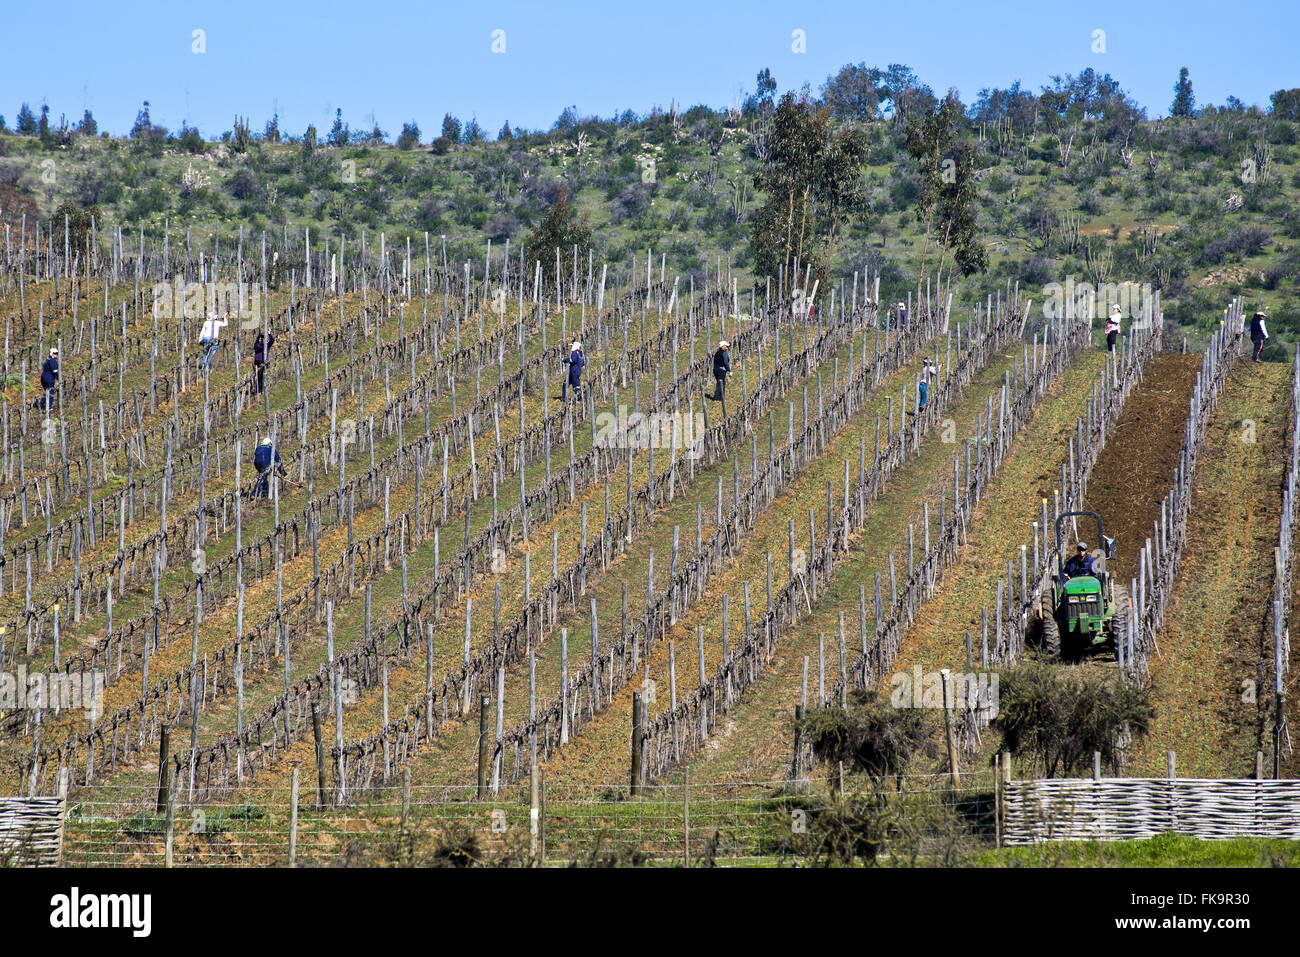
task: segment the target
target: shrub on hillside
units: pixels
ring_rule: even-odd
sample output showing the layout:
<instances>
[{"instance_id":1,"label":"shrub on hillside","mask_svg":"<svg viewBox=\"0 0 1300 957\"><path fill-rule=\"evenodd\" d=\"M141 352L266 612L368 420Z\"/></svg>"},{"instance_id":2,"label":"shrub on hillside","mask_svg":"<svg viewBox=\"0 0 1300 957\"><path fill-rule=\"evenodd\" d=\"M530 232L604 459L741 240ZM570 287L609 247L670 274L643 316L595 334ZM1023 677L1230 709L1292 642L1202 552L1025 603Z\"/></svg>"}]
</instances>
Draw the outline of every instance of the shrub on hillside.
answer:
<instances>
[{"instance_id":1,"label":"shrub on hillside","mask_svg":"<svg viewBox=\"0 0 1300 957\"><path fill-rule=\"evenodd\" d=\"M1111 677L1083 676L1070 669L1039 661L1032 661L1001 671L999 713L994 723L1002 738L1002 748L1042 770L1048 777L1067 776L1091 768L1094 751L1101 753L1103 762L1117 768L1120 754L1127 741L1147 734L1154 712L1149 686L1116 681Z\"/></svg>"}]
</instances>

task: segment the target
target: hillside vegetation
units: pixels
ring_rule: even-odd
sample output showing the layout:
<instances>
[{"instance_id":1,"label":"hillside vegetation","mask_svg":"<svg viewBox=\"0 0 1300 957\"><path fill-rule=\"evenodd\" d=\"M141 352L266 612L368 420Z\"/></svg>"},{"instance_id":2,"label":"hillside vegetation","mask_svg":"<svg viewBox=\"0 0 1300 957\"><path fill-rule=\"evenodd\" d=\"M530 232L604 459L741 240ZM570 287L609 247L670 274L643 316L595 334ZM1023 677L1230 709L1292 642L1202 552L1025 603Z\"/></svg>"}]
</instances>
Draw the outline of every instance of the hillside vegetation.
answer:
<instances>
[{"instance_id":1,"label":"hillside vegetation","mask_svg":"<svg viewBox=\"0 0 1300 957\"><path fill-rule=\"evenodd\" d=\"M1232 294L1271 307L1275 341L1294 342L1300 323L1295 297L1300 276L1300 93L1278 90L1268 112L1236 102L1194 110L1181 95L1169 119L1148 119L1112 78L1091 70L1052 79L1037 95L1020 86L982 91L958 112L935 171L908 140L911 125L943 110L932 90L903 65L882 69L848 65L804 101L826 121L815 133L828 141L852 130L860 161L832 192L814 189L807 200L826 274L840 276L864 267L879 275L888 300L902 299L939 260L917 208L926 202L927 178L953 169L975 209L976 242L987 252L987 271L957 285L957 301L974 301L1009 277L1040 302L1049 283L1142 283L1161 291L1166 319L1194 336L1211 327ZM245 119L210 143L189 126L173 133L151 122L147 101L127 138L100 133L89 113L75 126L22 106L15 130L0 131L0 218L16 229L22 214L51 218L59 209L93 209L100 222L161 236L164 224L201 235L312 230L317 237L383 231L394 248L408 239L422 252L426 233L451 262L481 262L486 241L518 249L563 191L590 228L596 258L615 264L664 255L677 274L699 280L721 260L756 282L754 233L764 227L765 177L780 120L775 81L766 69L742 106L718 110L702 105L599 118L568 108L548 131L503 128L493 141L477 125L445 116L439 135L424 143L414 120L393 140L379 127L359 135L338 115L333 130L290 135L274 117L256 134Z\"/></svg>"}]
</instances>

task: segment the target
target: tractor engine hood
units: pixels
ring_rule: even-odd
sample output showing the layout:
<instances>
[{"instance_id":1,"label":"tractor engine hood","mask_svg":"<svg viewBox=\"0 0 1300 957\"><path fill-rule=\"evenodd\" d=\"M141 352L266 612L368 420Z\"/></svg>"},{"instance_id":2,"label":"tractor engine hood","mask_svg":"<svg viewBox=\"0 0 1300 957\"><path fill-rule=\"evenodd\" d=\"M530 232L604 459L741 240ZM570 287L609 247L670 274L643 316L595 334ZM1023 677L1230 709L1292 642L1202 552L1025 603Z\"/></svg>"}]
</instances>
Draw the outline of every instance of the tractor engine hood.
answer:
<instances>
[{"instance_id":1,"label":"tractor engine hood","mask_svg":"<svg viewBox=\"0 0 1300 957\"><path fill-rule=\"evenodd\" d=\"M1071 577L1064 585L1064 592L1068 595L1094 594L1101 591L1100 583L1096 577L1085 575Z\"/></svg>"}]
</instances>

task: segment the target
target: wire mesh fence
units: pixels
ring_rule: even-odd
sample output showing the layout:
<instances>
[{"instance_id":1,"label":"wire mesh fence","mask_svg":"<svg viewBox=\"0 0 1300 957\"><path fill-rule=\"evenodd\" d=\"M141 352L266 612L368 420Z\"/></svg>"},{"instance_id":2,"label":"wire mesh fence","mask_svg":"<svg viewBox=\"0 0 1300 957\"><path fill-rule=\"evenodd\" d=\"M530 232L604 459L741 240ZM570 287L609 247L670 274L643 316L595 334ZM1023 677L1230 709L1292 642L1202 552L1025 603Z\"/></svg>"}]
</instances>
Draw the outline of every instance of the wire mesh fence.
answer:
<instances>
[{"instance_id":1,"label":"wire mesh fence","mask_svg":"<svg viewBox=\"0 0 1300 957\"><path fill-rule=\"evenodd\" d=\"M996 797L992 771L963 776L960 787L953 787L948 775L916 776L873 783L824 780L645 785L634 797L626 785L522 784L482 798L475 787L384 786L354 796L349 806L318 808L314 791L305 788L296 799L292 787L259 787L216 802L160 801L157 789L81 788L67 804L61 862L67 866L214 867L269 866L783 866L849 862L951 863L955 855L992 848L995 839Z\"/></svg>"}]
</instances>

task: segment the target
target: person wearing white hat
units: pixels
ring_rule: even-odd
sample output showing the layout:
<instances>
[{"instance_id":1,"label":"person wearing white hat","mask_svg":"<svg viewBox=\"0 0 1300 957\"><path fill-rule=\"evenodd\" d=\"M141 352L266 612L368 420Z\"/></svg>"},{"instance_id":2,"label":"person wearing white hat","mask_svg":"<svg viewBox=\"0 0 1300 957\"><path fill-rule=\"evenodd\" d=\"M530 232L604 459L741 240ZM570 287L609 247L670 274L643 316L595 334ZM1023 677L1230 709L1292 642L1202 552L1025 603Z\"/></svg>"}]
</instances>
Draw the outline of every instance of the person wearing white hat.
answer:
<instances>
[{"instance_id":1,"label":"person wearing white hat","mask_svg":"<svg viewBox=\"0 0 1300 957\"><path fill-rule=\"evenodd\" d=\"M715 383L715 393L707 398L723 403L723 415L726 416L725 393L725 385L726 377L732 372L729 357L729 342L724 339L719 341L717 349L714 353L712 367Z\"/></svg>"},{"instance_id":2,"label":"person wearing white hat","mask_svg":"<svg viewBox=\"0 0 1300 957\"><path fill-rule=\"evenodd\" d=\"M908 320L908 310L904 301L899 301L897 305L898 324L900 328L906 327Z\"/></svg>"},{"instance_id":3,"label":"person wearing white hat","mask_svg":"<svg viewBox=\"0 0 1300 957\"><path fill-rule=\"evenodd\" d=\"M581 375L586 363L585 355L581 341L576 339L571 344L569 356L563 360L568 367L568 374L562 383L561 400L565 400L567 388L572 388L576 399L581 400Z\"/></svg>"},{"instance_id":4,"label":"person wearing white hat","mask_svg":"<svg viewBox=\"0 0 1300 957\"><path fill-rule=\"evenodd\" d=\"M267 497L269 493L269 485L273 469L277 469L280 476L288 474L283 467L278 452L274 447L271 437L266 436L257 447L254 458L254 464L258 472L259 478L252 494L256 497Z\"/></svg>"},{"instance_id":5,"label":"person wearing white hat","mask_svg":"<svg viewBox=\"0 0 1300 957\"><path fill-rule=\"evenodd\" d=\"M1106 338L1108 350L1113 352L1120 329L1122 314L1122 310L1119 303L1112 304L1111 312L1108 318L1106 326Z\"/></svg>"},{"instance_id":6,"label":"person wearing white hat","mask_svg":"<svg viewBox=\"0 0 1300 957\"><path fill-rule=\"evenodd\" d=\"M42 366L41 377L41 384L45 391L44 400L47 415L52 404L60 373L59 358L59 352L57 348L51 348L47 359Z\"/></svg>"},{"instance_id":7,"label":"person wearing white hat","mask_svg":"<svg viewBox=\"0 0 1300 957\"><path fill-rule=\"evenodd\" d=\"M200 363L205 369L209 364L211 355L216 351L220 329L229 324L229 318L220 318L211 314L204 322L200 331L199 342L203 350Z\"/></svg>"},{"instance_id":8,"label":"person wearing white hat","mask_svg":"<svg viewBox=\"0 0 1300 957\"><path fill-rule=\"evenodd\" d=\"M1269 337L1267 333L1265 322L1267 315L1266 311L1261 307L1253 316L1249 326L1249 333L1253 346L1253 361L1260 362L1263 348Z\"/></svg>"}]
</instances>

